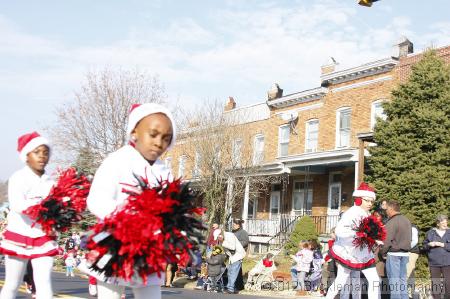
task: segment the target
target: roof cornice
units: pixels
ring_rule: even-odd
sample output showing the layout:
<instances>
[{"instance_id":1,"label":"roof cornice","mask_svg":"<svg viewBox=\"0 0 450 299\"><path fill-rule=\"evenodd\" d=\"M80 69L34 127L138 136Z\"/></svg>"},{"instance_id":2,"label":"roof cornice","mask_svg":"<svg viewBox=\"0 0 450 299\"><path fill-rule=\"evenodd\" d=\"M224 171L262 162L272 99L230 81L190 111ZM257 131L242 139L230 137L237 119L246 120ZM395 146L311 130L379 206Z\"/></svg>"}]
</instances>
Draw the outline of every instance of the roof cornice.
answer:
<instances>
[{"instance_id":1,"label":"roof cornice","mask_svg":"<svg viewBox=\"0 0 450 299\"><path fill-rule=\"evenodd\" d=\"M352 68L347 69L326 74L321 76L321 82L323 87L329 84L336 84L346 82L357 79L365 77L388 72L394 68L398 64L398 60L391 58L387 58L375 61Z\"/></svg>"},{"instance_id":2,"label":"roof cornice","mask_svg":"<svg viewBox=\"0 0 450 299\"><path fill-rule=\"evenodd\" d=\"M317 87L317 88L306 90L296 93L292 94L273 100L267 101L267 105L271 107L280 108L289 106L294 105L300 103L304 103L319 99L323 97L328 91L328 89L323 87Z\"/></svg>"}]
</instances>

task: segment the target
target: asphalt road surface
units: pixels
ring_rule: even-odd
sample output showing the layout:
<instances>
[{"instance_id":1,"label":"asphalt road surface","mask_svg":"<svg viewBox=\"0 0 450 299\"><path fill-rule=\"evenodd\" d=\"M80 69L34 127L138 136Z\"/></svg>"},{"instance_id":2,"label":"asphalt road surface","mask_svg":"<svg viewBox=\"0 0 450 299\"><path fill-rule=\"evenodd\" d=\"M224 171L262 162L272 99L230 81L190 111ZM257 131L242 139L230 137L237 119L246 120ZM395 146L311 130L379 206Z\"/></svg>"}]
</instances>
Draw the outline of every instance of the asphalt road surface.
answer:
<instances>
[{"instance_id":1,"label":"asphalt road surface","mask_svg":"<svg viewBox=\"0 0 450 299\"><path fill-rule=\"evenodd\" d=\"M65 298L69 299L88 298L92 299L96 298L89 295L88 292L88 283L87 279L79 276L71 277L67 277L62 273L53 272L52 276L53 288L55 293L54 298ZM262 297L243 295L232 295L217 293L213 293L202 291L179 288L172 288L168 289L162 289L162 299L176 299L180 298L191 299L201 299L205 298L214 299L235 299L254 298L273 299L273 297ZM27 299L31 298L31 295L27 294L24 286L21 286L18 294L17 299ZM4 282L4 266L0 265L0 286L3 286ZM127 288L126 291L126 298L129 299L133 298L131 290Z\"/></svg>"}]
</instances>

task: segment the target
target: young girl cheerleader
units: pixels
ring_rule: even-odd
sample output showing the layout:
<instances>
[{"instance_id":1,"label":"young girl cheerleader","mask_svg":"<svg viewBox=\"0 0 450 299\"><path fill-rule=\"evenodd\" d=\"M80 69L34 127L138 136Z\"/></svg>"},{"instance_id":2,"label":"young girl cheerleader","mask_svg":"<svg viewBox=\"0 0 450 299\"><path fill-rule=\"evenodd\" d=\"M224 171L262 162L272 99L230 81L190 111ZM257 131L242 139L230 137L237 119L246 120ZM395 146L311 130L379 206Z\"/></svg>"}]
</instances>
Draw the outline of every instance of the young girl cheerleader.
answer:
<instances>
[{"instance_id":1,"label":"young girl cheerleader","mask_svg":"<svg viewBox=\"0 0 450 299\"><path fill-rule=\"evenodd\" d=\"M135 176L148 178L150 184L156 186L159 179L166 179L171 178L170 171L159 158L165 152L176 142L175 123L171 114L166 108L158 104L148 103L133 106L130 112L127 133L130 139L130 143L108 156L96 172L87 202L89 210L100 219L103 219L114 211L124 206L128 195L124 190L140 186ZM124 286L130 286L133 291L135 298L161 298L161 292L160 287L165 277L159 277L156 273L149 276L146 283L139 279L128 281L122 280L115 277L109 278L104 281L98 276L98 299L120 299Z\"/></svg>"},{"instance_id":2,"label":"young girl cheerleader","mask_svg":"<svg viewBox=\"0 0 450 299\"><path fill-rule=\"evenodd\" d=\"M14 299L21 284L28 261L30 260L34 269L34 279L36 287L36 298L41 299L52 299L51 273L53 262L53 256L58 255L56 237L46 235L39 224L35 224L29 217L22 213L25 209L38 203L48 195L54 182L44 172L50 156L50 147L48 141L37 133L38 132L22 135L18 140L18 149L21 160L27 165L13 174L8 182L8 197L10 209L8 216L8 224L4 233L4 237L0 244L0 252L5 255L5 269L6 273L5 282L0 294L0 299Z\"/></svg>"},{"instance_id":3,"label":"young girl cheerleader","mask_svg":"<svg viewBox=\"0 0 450 299\"><path fill-rule=\"evenodd\" d=\"M328 290L326 297L328 299L334 298L342 288L348 286L346 283L351 276L351 271L362 271L368 282L368 299L378 299L380 292L379 288L380 284L380 279L376 271L374 254L372 248L366 247L359 247L355 245L355 240L357 236L357 231L352 227L359 221L368 216L376 197L374 189L362 182L356 191L354 191L355 203L351 208L344 212L335 229L336 240L329 251L330 255L337 262L337 276L335 280Z\"/></svg>"}]
</instances>

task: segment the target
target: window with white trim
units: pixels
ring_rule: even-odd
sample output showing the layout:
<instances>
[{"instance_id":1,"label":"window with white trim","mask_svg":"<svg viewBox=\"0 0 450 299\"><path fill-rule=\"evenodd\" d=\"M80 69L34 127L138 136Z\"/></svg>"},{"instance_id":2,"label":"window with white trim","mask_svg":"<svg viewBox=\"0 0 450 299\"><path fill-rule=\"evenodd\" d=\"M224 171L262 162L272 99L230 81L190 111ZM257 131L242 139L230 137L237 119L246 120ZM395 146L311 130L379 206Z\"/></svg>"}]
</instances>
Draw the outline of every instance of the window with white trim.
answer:
<instances>
[{"instance_id":1,"label":"window with white trim","mask_svg":"<svg viewBox=\"0 0 450 299\"><path fill-rule=\"evenodd\" d=\"M294 181L293 192L293 210L296 211L311 211L312 207L313 193L313 185L312 181L310 181L305 184L305 182L303 181Z\"/></svg>"},{"instance_id":2,"label":"window with white trim","mask_svg":"<svg viewBox=\"0 0 450 299\"><path fill-rule=\"evenodd\" d=\"M380 100L373 102L371 108L371 129L373 130L375 126L377 119L378 118L382 118L380 119L386 120L387 116L384 112L382 105L384 101L384 100Z\"/></svg>"},{"instance_id":3,"label":"window with white trim","mask_svg":"<svg viewBox=\"0 0 450 299\"><path fill-rule=\"evenodd\" d=\"M242 140L240 139L236 139L233 141L232 150L232 163L234 167L240 167L241 165L241 156L242 144Z\"/></svg>"},{"instance_id":4,"label":"window with white trim","mask_svg":"<svg viewBox=\"0 0 450 299\"><path fill-rule=\"evenodd\" d=\"M256 218L256 214L257 208L258 197L256 196L250 196L248 204L248 219L252 219Z\"/></svg>"},{"instance_id":5,"label":"window with white trim","mask_svg":"<svg viewBox=\"0 0 450 299\"><path fill-rule=\"evenodd\" d=\"M279 127L278 144L278 156L281 157L286 156L288 155L288 151L290 134L290 126L288 125L284 125Z\"/></svg>"},{"instance_id":6,"label":"window with white trim","mask_svg":"<svg viewBox=\"0 0 450 299\"><path fill-rule=\"evenodd\" d=\"M279 184L273 184L271 188L270 203L270 216L272 219L278 217L280 212L280 208L281 190L281 185Z\"/></svg>"},{"instance_id":7,"label":"window with white trim","mask_svg":"<svg viewBox=\"0 0 450 299\"><path fill-rule=\"evenodd\" d=\"M346 107L348 108L342 108L337 111L336 124L337 124L336 129L336 146L337 148L348 147L350 146L351 128L351 108Z\"/></svg>"},{"instance_id":8,"label":"window with white trim","mask_svg":"<svg viewBox=\"0 0 450 299\"><path fill-rule=\"evenodd\" d=\"M306 122L305 145L305 152L316 152L317 150L318 144L319 124L319 120L317 119L313 119L315 120L310 120Z\"/></svg>"},{"instance_id":9,"label":"window with white trim","mask_svg":"<svg viewBox=\"0 0 450 299\"><path fill-rule=\"evenodd\" d=\"M253 165L257 165L261 164L264 160L264 145L265 147L264 140L264 135L256 135L254 139L254 144L253 161Z\"/></svg>"},{"instance_id":10,"label":"window with white trim","mask_svg":"<svg viewBox=\"0 0 450 299\"><path fill-rule=\"evenodd\" d=\"M185 173L186 164L187 158L185 155L183 155L179 157L178 162L178 177L184 177Z\"/></svg>"}]
</instances>

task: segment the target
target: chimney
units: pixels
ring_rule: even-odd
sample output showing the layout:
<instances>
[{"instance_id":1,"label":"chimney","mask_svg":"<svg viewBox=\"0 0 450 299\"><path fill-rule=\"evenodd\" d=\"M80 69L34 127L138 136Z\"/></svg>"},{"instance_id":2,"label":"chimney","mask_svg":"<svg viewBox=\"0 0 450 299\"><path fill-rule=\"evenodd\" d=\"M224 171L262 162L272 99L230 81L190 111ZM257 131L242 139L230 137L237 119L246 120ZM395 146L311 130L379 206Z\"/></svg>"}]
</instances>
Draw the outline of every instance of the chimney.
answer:
<instances>
[{"instance_id":1,"label":"chimney","mask_svg":"<svg viewBox=\"0 0 450 299\"><path fill-rule=\"evenodd\" d=\"M321 67L321 75L325 75L334 72L336 69L336 67L339 63L332 57L330 57L328 61L323 65Z\"/></svg>"},{"instance_id":2,"label":"chimney","mask_svg":"<svg viewBox=\"0 0 450 299\"><path fill-rule=\"evenodd\" d=\"M224 111L228 111L232 110L236 107L236 103L233 97L229 96L226 105L225 103Z\"/></svg>"},{"instance_id":3,"label":"chimney","mask_svg":"<svg viewBox=\"0 0 450 299\"><path fill-rule=\"evenodd\" d=\"M283 89L281 89L277 83L274 83L269 91L267 92L268 96L268 100L274 100L278 98L281 98L283 94Z\"/></svg>"},{"instance_id":4,"label":"chimney","mask_svg":"<svg viewBox=\"0 0 450 299\"><path fill-rule=\"evenodd\" d=\"M407 37L402 37L396 46L394 46L394 53L393 57L398 58L405 57L409 54L413 53L414 52L413 47L413 43L406 38Z\"/></svg>"}]
</instances>

